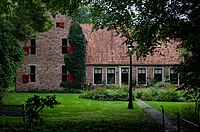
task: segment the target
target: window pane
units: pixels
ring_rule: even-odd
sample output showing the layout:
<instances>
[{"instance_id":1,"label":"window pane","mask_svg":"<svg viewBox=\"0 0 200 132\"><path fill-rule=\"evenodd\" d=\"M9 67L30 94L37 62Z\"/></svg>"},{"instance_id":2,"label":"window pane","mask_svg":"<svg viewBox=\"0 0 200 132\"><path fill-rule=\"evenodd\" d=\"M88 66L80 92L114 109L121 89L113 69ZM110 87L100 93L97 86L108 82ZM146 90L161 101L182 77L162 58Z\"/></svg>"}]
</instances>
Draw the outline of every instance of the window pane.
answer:
<instances>
[{"instance_id":1,"label":"window pane","mask_svg":"<svg viewBox=\"0 0 200 132\"><path fill-rule=\"evenodd\" d=\"M30 54L31 53L32 55L36 54L36 39L31 39Z\"/></svg>"},{"instance_id":2,"label":"window pane","mask_svg":"<svg viewBox=\"0 0 200 132\"><path fill-rule=\"evenodd\" d=\"M157 81L162 81L162 68L155 68L154 71L154 79Z\"/></svg>"},{"instance_id":3,"label":"window pane","mask_svg":"<svg viewBox=\"0 0 200 132\"><path fill-rule=\"evenodd\" d=\"M107 74L107 84L115 84L115 74Z\"/></svg>"},{"instance_id":4,"label":"window pane","mask_svg":"<svg viewBox=\"0 0 200 132\"><path fill-rule=\"evenodd\" d=\"M60 22L56 22L56 27L60 27Z\"/></svg>"},{"instance_id":5,"label":"window pane","mask_svg":"<svg viewBox=\"0 0 200 132\"><path fill-rule=\"evenodd\" d=\"M66 66L62 66L62 74L65 74L63 73L67 74L67 67Z\"/></svg>"},{"instance_id":6,"label":"window pane","mask_svg":"<svg viewBox=\"0 0 200 132\"><path fill-rule=\"evenodd\" d=\"M95 72L94 77L94 84L102 84L102 74L96 74Z\"/></svg>"},{"instance_id":7,"label":"window pane","mask_svg":"<svg viewBox=\"0 0 200 132\"><path fill-rule=\"evenodd\" d=\"M31 50L31 54L36 54L36 47L30 47Z\"/></svg>"},{"instance_id":8,"label":"window pane","mask_svg":"<svg viewBox=\"0 0 200 132\"><path fill-rule=\"evenodd\" d=\"M62 82L67 82L67 68L64 64L62 67Z\"/></svg>"},{"instance_id":9,"label":"window pane","mask_svg":"<svg viewBox=\"0 0 200 132\"><path fill-rule=\"evenodd\" d=\"M146 84L146 75L144 74L138 74L138 84Z\"/></svg>"},{"instance_id":10,"label":"window pane","mask_svg":"<svg viewBox=\"0 0 200 132\"><path fill-rule=\"evenodd\" d=\"M138 68L138 84L146 84L146 68Z\"/></svg>"},{"instance_id":11,"label":"window pane","mask_svg":"<svg viewBox=\"0 0 200 132\"><path fill-rule=\"evenodd\" d=\"M100 68L95 68L94 71L94 73L97 73L101 74L102 73L102 69Z\"/></svg>"},{"instance_id":12,"label":"window pane","mask_svg":"<svg viewBox=\"0 0 200 132\"><path fill-rule=\"evenodd\" d=\"M155 74L162 74L162 69L160 68L155 68L154 71Z\"/></svg>"},{"instance_id":13,"label":"window pane","mask_svg":"<svg viewBox=\"0 0 200 132\"><path fill-rule=\"evenodd\" d=\"M170 74L176 74L175 70L171 69L170 70Z\"/></svg>"},{"instance_id":14,"label":"window pane","mask_svg":"<svg viewBox=\"0 0 200 132\"><path fill-rule=\"evenodd\" d=\"M128 73L129 69L128 71L128 68L121 68L121 73Z\"/></svg>"},{"instance_id":15,"label":"window pane","mask_svg":"<svg viewBox=\"0 0 200 132\"><path fill-rule=\"evenodd\" d=\"M138 73L145 74L146 74L146 69L144 68L138 68Z\"/></svg>"},{"instance_id":16,"label":"window pane","mask_svg":"<svg viewBox=\"0 0 200 132\"><path fill-rule=\"evenodd\" d=\"M62 54L67 54L67 46L62 46Z\"/></svg>"},{"instance_id":17,"label":"window pane","mask_svg":"<svg viewBox=\"0 0 200 132\"><path fill-rule=\"evenodd\" d=\"M31 74L35 74L35 66L30 66L30 72Z\"/></svg>"},{"instance_id":18,"label":"window pane","mask_svg":"<svg viewBox=\"0 0 200 132\"><path fill-rule=\"evenodd\" d=\"M178 84L178 74L171 74L170 77L170 83L173 84Z\"/></svg>"},{"instance_id":19,"label":"window pane","mask_svg":"<svg viewBox=\"0 0 200 132\"><path fill-rule=\"evenodd\" d=\"M67 74L62 74L62 82L67 82Z\"/></svg>"},{"instance_id":20,"label":"window pane","mask_svg":"<svg viewBox=\"0 0 200 132\"><path fill-rule=\"evenodd\" d=\"M62 46L67 46L67 38L62 38Z\"/></svg>"},{"instance_id":21,"label":"window pane","mask_svg":"<svg viewBox=\"0 0 200 132\"><path fill-rule=\"evenodd\" d=\"M67 54L67 38L62 38L62 54Z\"/></svg>"},{"instance_id":22,"label":"window pane","mask_svg":"<svg viewBox=\"0 0 200 132\"><path fill-rule=\"evenodd\" d=\"M172 69L170 69L170 83L173 84L178 84L178 75L176 71Z\"/></svg>"},{"instance_id":23,"label":"window pane","mask_svg":"<svg viewBox=\"0 0 200 132\"><path fill-rule=\"evenodd\" d=\"M94 84L102 84L102 68L94 68Z\"/></svg>"},{"instance_id":24,"label":"window pane","mask_svg":"<svg viewBox=\"0 0 200 132\"><path fill-rule=\"evenodd\" d=\"M107 84L115 84L115 68L108 68L107 71Z\"/></svg>"},{"instance_id":25,"label":"window pane","mask_svg":"<svg viewBox=\"0 0 200 132\"><path fill-rule=\"evenodd\" d=\"M155 74L154 77L155 80L158 81L162 81L162 74Z\"/></svg>"},{"instance_id":26,"label":"window pane","mask_svg":"<svg viewBox=\"0 0 200 132\"><path fill-rule=\"evenodd\" d=\"M107 71L107 73L115 73L115 69L113 68L108 68Z\"/></svg>"},{"instance_id":27,"label":"window pane","mask_svg":"<svg viewBox=\"0 0 200 132\"><path fill-rule=\"evenodd\" d=\"M31 74L30 77L30 82L35 82L35 77L36 75L35 74Z\"/></svg>"},{"instance_id":28,"label":"window pane","mask_svg":"<svg viewBox=\"0 0 200 132\"><path fill-rule=\"evenodd\" d=\"M31 48L32 46L35 47L36 45L36 39L31 39Z\"/></svg>"}]
</instances>

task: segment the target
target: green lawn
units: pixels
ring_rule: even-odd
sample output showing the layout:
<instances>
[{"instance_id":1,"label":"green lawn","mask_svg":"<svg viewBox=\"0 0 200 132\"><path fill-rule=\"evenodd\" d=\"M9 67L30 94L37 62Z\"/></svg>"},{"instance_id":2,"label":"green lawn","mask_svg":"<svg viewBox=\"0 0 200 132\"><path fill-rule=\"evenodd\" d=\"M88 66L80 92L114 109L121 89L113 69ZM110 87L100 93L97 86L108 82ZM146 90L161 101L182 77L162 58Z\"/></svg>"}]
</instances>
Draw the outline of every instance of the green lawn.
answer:
<instances>
[{"instance_id":1,"label":"green lawn","mask_svg":"<svg viewBox=\"0 0 200 132\"><path fill-rule=\"evenodd\" d=\"M132 131L136 132L147 131L160 131L161 127L152 119L139 107L134 102L135 109L131 110L127 109L128 102L118 101L99 101L83 99L79 99L79 94L55 94L58 101L61 102L61 105L57 106L53 109L46 108L42 114L46 115L48 116L43 118L45 122L42 126L37 126L33 129L36 131L82 131ZM0 117L0 121L2 130L6 131L8 129L14 129L14 130L18 129L22 130L23 128L19 122L23 119L12 117ZM4 101L5 104L20 104L24 103L27 98L35 95L31 93L9 93ZM52 94L36 94L44 97Z\"/></svg>"}]
</instances>

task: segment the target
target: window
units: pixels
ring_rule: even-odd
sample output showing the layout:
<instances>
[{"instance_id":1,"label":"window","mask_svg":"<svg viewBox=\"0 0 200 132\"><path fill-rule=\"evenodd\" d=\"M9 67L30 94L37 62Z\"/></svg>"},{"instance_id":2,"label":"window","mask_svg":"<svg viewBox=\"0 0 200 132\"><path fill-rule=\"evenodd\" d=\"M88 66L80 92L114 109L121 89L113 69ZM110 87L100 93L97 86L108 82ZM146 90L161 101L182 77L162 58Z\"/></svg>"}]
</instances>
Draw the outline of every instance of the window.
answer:
<instances>
[{"instance_id":1,"label":"window","mask_svg":"<svg viewBox=\"0 0 200 132\"><path fill-rule=\"evenodd\" d=\"M162 82L163 78L162 80L163 75L162 72L162 68L154 68L154 79L157 81L161 81Z\"/></svg>"},{"instance_id":2,"label":"window","mask_svg":"<svg viewBox=\"0 0 200 132\"><path fill-rule=\"evenodd\" d=\"M170 68L170 83L173 84L178 84L178 74L174 69Z\"/></svg>"},{"instance_id":3,"label":"window","mask_svg":"<svg viewBox=\"0 0 200 132\"><path fill-rule=\"evenodd\" d=\"M30 66L30 82L35 82L36 80L36 66Z\"/></svg>"},{"instance_id":4,"label":"window","mask_svg":"<svg viewBox=\"0 0 200 132\"><path fill-rule=\"evenodd\" d=\"M62 54L67 54L67 38L62 38Z\"/></svg>"},{"instance_id":5,"label":"window","mask_svg":"<svg viewBox=\"0 0 200 132\"><path fill-rule=\"evenodd\" d=\"M128 85L129 73L129 68L121 68L121 83L125 85Z\"/></svg>"},{"instance_id":6,"label":"window","mask_svg":"<svg viewBox=\"0 0 200 132\"><path fill-rule=\"evenodd\" d=\"M56 22L56 27L64 28L64 22Z\"/></svg>"},{"instance_id":7,"label":"window","mask_svg":"<svg viewBox=\"0 0 200 132\"><path fill-rule=\"evenodd\" d=\"M146 84L146 68L138 68L138 84Z\"/></svg>"},{"instance_id":8,"label":"window","mask_svg":"<svg viewBox=\"0 0 200 132\"><path fill-rule=\"evenodd\" d=\"M107 84L115 84L115 68L107 68Z\"/></svg>"},{"instance_id":9,"label":"window","mask_svg":"<svg viewBox=\"0 0 200 132\"><path fill-rule=\"evenodd\" d=\"M94 68L94 84L102 84L102 68Z\"/></svg>"},{"instance_id":10,"label":"window","mask_svg":"<svg viewBox=\"0 0 200 132\"><path fill-rule=\"evenodd\" d=\"M36 53L36 39L31 39L31 44L30 49L31 55L35 55Z\"/></svg>"},{"instance_id":11,"label":"window","mask_svg":"<svg viewBox=\"0 0 200 132\"><path fill-rule=\"evenodd\" d=\"M64 64L62 67L62 82L67 82L67 68Z\"/></svg>"}]
</instances>

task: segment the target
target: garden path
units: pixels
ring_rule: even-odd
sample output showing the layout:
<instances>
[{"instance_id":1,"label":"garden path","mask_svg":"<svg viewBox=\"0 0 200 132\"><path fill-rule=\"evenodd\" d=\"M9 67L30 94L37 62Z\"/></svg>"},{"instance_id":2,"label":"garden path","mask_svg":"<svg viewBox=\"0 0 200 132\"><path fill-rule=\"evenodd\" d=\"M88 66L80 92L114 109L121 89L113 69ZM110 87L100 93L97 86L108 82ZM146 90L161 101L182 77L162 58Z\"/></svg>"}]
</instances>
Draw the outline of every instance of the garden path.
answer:
<instances>
[{"instance_id":1,"label":"garden path","mask_svg":"<svg viewBox=\"0 0 200 132\"><path fill-rule=\"evenodd\" d=\"M158 124L163 125L162 113L159 111L153 108L147 104L143 101L138 99L135 100L135 101L146 113L154 119L155 119ZM174 122L170 120L170 119L166 117L166 114L165 116L165 123L164 121L165 127L165 132L177 132L177 127Z\"/></svg>"}]
</instances>

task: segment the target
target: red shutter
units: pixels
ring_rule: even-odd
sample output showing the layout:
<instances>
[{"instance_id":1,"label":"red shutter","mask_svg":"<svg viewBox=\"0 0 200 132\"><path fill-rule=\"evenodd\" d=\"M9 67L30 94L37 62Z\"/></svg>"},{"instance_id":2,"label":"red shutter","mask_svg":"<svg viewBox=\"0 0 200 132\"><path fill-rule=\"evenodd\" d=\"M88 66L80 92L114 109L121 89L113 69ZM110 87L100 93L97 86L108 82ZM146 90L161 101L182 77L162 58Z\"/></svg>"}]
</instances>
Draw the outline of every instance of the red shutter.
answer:
<instances>
[{"instance_id":1,"label":"red shutter","mask_svg":"<svg viewBox=\"0 0 200 132\"><path fill-rule=\"evenodd\" d=\"M29 48L30 47L26 46L22 48L24 49L26 55L30 54L29 53Z\"/></svg>"},{"instance_id":2,"label":"red shutter","mask_svg":"<svg viewBox=\"0 0 200 132\"><path fill-rule=\"evenodd\" d=\"M22 76L23 82L24 83L28 83L29 81L29 75L24 75Z\"/></svg>"},{"instance_id":3,"label":"red shutter","mask_svg":"<svg viewBox=\"0 0 200 132\"><path fill-rule=\"evenodd\" d=\"M59 28L64 28L64 22L60 22L59 26L61 27Z\"/></svg>"},{"instance_id":4,"label":"red shutter","mask_svg":"<svg viewBox=\"0 0 200 132\"><path fill-rule=\"evenodd\" d=\"M70 72L67 76L67 82L72 83L74 81L74 77Z\"/></svg>"},{"instance_id":5,"label":"red shutter","mask_svg":"<svg viewBox=\"0 0 200 132\"><path fill-rule=\"evenodd\" d=\"M67 52L68 54L72 54L73 52L73 47L71 46L67 46Z\"/></svg>"}]
</instances>

